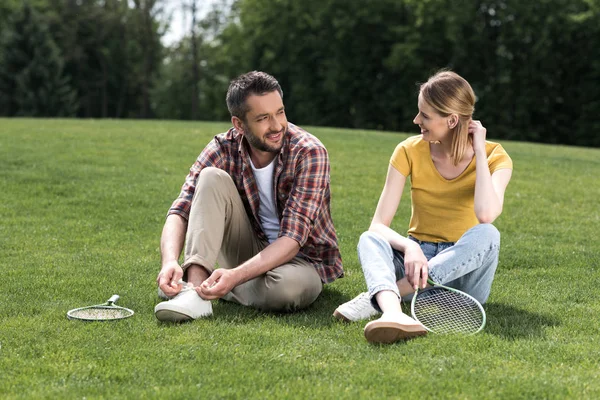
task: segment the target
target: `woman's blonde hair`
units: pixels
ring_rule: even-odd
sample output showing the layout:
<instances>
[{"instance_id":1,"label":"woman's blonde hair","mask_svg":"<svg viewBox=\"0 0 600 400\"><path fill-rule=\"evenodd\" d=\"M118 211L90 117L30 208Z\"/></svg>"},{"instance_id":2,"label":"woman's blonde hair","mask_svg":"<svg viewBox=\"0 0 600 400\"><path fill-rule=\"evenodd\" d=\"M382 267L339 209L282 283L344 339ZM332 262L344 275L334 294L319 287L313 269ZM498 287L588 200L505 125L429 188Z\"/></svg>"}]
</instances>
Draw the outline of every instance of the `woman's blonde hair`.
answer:
<instances>
[{"instance_id":1,"label":"woman's blonde hair","mask_svg":"<svg viewBox=\"0 0 600 400\"><path fill-rule=\"evenodd\" d=\"M476 97L473 90L468 82L463 78L454 72L447 70L442 70L429 78L427 82L423 83L420 87L420 93L424 101L436 110L437 113L444 117L454 114L458 114L458 122L452 130L452 161L455 166L461 161L471 142L471 139L468 134L468 126L473 114L475 107Z\"/></svg>"}]
</instances>

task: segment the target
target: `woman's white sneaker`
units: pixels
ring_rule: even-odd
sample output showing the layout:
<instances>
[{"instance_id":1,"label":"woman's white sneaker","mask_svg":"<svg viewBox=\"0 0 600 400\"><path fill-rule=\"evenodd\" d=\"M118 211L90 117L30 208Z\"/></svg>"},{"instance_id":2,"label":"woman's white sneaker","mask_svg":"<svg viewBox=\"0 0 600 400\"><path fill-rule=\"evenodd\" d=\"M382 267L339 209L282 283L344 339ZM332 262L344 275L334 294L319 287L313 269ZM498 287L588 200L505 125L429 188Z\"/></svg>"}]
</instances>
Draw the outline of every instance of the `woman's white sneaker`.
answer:
<instances>
[{"instance_id":1,"label":"woman's white sneaker","mask_svg":"<svg viewBox=\"0 0 600 400\"><path fill-rule=\"evenodd\" d=\"M212 305L210 301L205 300L200 297L191 285L183 288L181 292L175 296L170 300L162 302L156 305L154 310L156 318L161 321L180 322L192 320L212 315Z\"/></svg>"},{"instance_id":2,"label":"woman's white sneaker","mask_svg":"<svg viewBox=\"0 0 600 400\"><path fill-rule=\"evenodd\" d=\"M337 319L352 322L368 319L381 313L372 306L368 292L363 292L351 300L341 305L335 310L333 314Z\"/></svg>"}]
</instances>

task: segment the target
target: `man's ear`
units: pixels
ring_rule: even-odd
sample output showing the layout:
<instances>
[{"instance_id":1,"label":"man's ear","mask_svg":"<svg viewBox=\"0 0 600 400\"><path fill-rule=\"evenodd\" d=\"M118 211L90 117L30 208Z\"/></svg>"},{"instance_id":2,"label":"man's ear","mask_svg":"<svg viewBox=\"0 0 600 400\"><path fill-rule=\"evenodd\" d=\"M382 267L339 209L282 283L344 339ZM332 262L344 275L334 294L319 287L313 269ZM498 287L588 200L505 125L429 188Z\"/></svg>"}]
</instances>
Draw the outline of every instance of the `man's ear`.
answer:
<instances>
[{"instance_id":1,"label":"man's ear","mask_svg":"<svg viewBox=\"0 0 600 400\"><path fill-rule=\"evenodd\" d=\"M232 116L231 121L235 129L239 132L243 134L244 132L244 125L243 121L239 118L234 116Z\"/></svg>"}]
</instances>

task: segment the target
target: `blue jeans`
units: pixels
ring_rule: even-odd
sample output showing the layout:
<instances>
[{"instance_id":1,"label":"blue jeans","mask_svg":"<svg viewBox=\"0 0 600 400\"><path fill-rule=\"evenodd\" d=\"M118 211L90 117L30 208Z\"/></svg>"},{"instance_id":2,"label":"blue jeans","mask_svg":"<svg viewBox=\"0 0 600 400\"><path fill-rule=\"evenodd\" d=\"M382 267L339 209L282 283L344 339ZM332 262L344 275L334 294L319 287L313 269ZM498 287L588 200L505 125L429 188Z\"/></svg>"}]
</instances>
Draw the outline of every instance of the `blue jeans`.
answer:
<instances>
[{"instance_id":1,"label":"blue jeans","mask_svg":"<svg viewBox=\"0 0 600 400\"><path fill-rule=\"evenodd\" d=\"M420 241L412 237L409 238L418 243L428 261L429 275L432 281L466 292L483 304L488 298L498 262L500 239L500 232L492 224L479 224L465 232L456 243L448 242L437 243ZM361 235L358 246L358 255L365 277L371 301L376 309L380 309L374 297L377 293L383 290L391 290L401 297L396 282L405 276L404 263L404 254L392 248L388 241L378 234L371 232L366 232Z\"/></svg>"}]
</instances>

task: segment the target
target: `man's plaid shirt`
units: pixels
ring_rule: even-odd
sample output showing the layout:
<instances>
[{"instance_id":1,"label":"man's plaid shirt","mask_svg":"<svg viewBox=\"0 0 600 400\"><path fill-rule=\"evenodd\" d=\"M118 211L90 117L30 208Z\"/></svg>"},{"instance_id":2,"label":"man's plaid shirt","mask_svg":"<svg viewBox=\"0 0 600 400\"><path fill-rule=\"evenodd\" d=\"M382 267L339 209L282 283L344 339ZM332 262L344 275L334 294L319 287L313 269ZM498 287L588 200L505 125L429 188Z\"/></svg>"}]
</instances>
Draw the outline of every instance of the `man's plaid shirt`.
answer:
<instances>
[{"instance_id":1,"label":"man's plaid shirt","mask_svg":"<svg viewBox=\"0 0 600 400\"><path fill-rule=\"evenodd\" d=\"M277 210L280 221L279 237L286 236L297 241L300 246L300 256L311 262L319 274L323 283L330 283L343 275L342 261L337 242L337 238L330 212L330 168L327 151L323 145L317 138L295 125L288 123L288 131L284 138L283 148L277 156L274 176ZM267 237L263 231L258 214L260 201L257 185L249 161L248 144L241 134L232 128L225 133L216 136L204 149L190 170L180 194L171 207L168 214L176 214L188 220L198 175L204 167L215 167L226 171L232 178L237 188L255 232L260 239L267 241Z\"/></svg>"}]
</instances>

